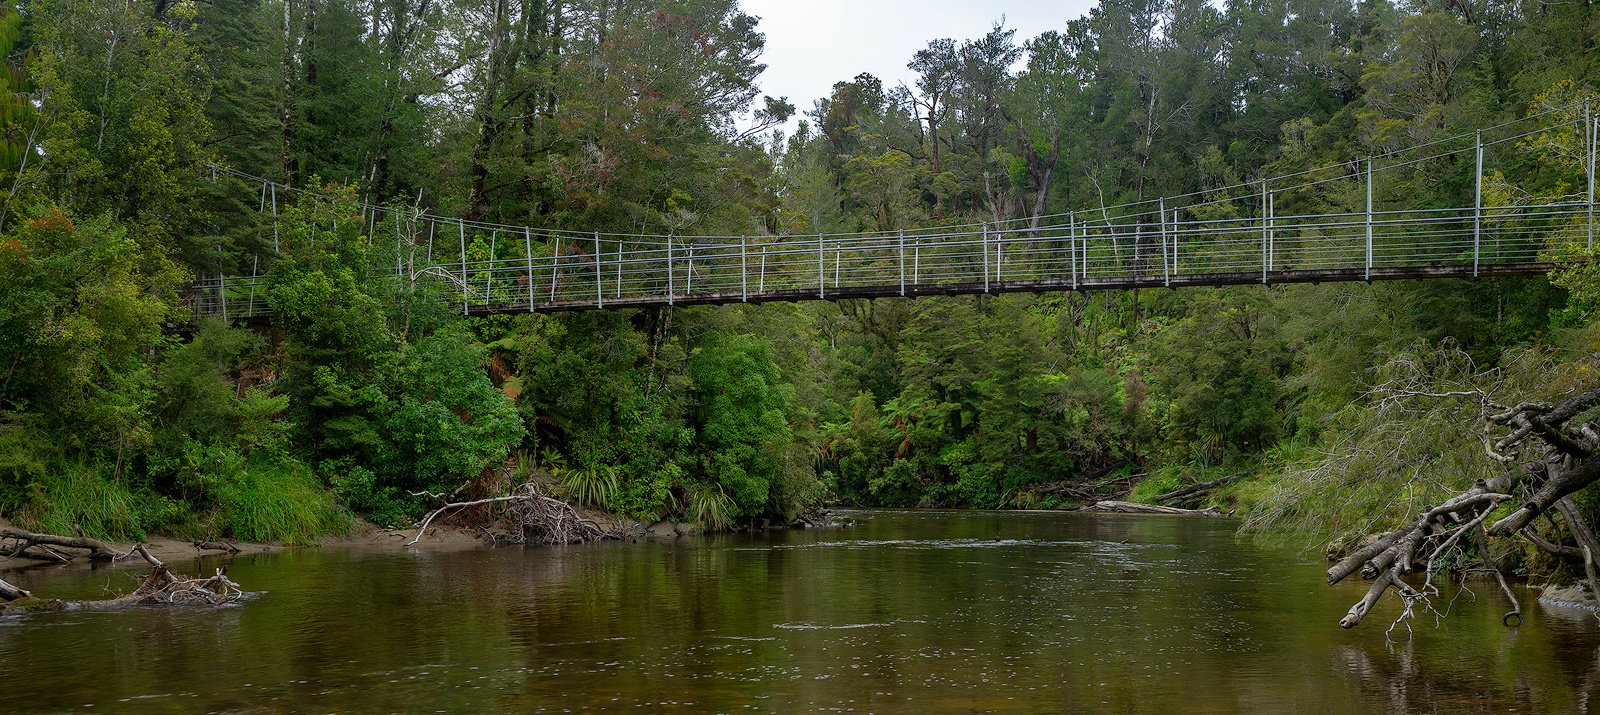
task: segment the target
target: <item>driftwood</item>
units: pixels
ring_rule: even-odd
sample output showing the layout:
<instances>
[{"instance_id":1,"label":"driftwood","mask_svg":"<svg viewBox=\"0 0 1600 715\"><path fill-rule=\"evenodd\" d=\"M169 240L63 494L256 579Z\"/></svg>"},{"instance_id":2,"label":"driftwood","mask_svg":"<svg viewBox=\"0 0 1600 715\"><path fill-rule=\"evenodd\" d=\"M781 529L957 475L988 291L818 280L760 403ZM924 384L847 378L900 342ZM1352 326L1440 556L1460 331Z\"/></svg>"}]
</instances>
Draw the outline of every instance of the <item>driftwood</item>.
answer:
<instances>
[{"instance_id":1,"label":"driftwood","mask_svg":"<svg viewBox=\"0 0 1600 715\"><path fill-rule=\"evenodd\" d=\"M31 593L21 589L3 580L0 580L0 601L8 602L32 598Z\"/></svg>"},{"instance_id":2,"label":"driftwood","mask_svg":"<svg viewBox=\"0 0 1600 715\"><path fill-rule=\"evenodd\" d=\"M117 558L126 558L137 554L151 566L151 571L135 590L125 595L103 600L69 601L38 601L25 591L0 582L0 591L9 588L20 595L0 609L23 609L89 611L111 611L140 605L215 606L238 601L243 595L242 588L227 577L225 567L216 569L214 575L206 578L190 578L175 574L141 544Z\"/></svg>"},{"instance_id":3,"label":"driftwood","mask_svg":"<svg viewBox=\"0 0 1600 715\"><path fill-rule=\"evenodd\" d=\"M1035 490L1039 495L1062 496L1086 503L1093 503L1108 495L1104 491L1110 488L1115 495L1124 495L1131 489L1131 484L1149 475L1144 473L1139 473L1093 481L1060 482L1039 487Z\"/></svg>"},{"instance_id":4,"label":"driftwood","mask_svg":"<svg viewBox=\"0 0 1600 715\"><path fill-rule=\"evenodd\" d=\"M1220 510L1214 507L1201 510L1186 509L1166 506L1144 504L1122 501L1105 500L1086 506L1084 510L1102 511L1120 513L1132 513L1219 517L1224 516Z\"/></svg>"},{"instance_id":5,"label":"driftwood","mask_svg":"<svg viewBox=\"0 0 1600 715\"><path fill-rule=\"evenodd\" d=\"M500 520L507 528L505 532L491 537L497 543L520 544L570 544L620 538L619 534L604 529L594 522L581 516L570 504L550 496L537 483L529 482L518 486L510 495L469 501L447 503L430 512L419 525L417 535L406 546L417 544L435 519L447 512L471 507L503 503L509 505Z\"/></svg>"},{"instance_id":6,"label":"driftwood","mask_svg":"<svg viewBox=\"0 0 1600 715\"><path fill-rule=\"evenodd\" d=\"M192 544L197 550L206 551L224 551L231 554L241 553L241 549L232 543L225 541L196 541Z\"/></svg>"},{"instance_id":7,"label":"driftwood","mask_svg":"<svg viewBox=\"0 0 1600 715\"><path fill-rule=\"evenodd\" d=\"M91 560L114 560L119 558L119 553L104 542L82 537L70 537L31 532L11 527L0 528L0 538L16 540L16 546L6 551L4 555L13 557L36 558L43 558L47 560L71 560L70 556L48 547L57 547L87 551ZM28 550L35 547L40 547L49 555L41 556Z\"/></svg>"},{"instance_id":8,"label":"driftwood","mask_svg":"<svg viewBox=\"0 0 1600 715\"><path fill-rule=\"evenodd\" d=\"M1600 555L1600 544L1568 496L1600 479L1600 432L1592 422L1572 425L1573 419L1600 404L1600 389L1584 392L1553 406L1528 402L1509 408L1494 404L1482 392L1439 394L1409 393L1413 397L1478 397L1485 410L1485 453L1506 470L1436 505L1406 525L1376 537L1329 568L1326 577L1331 586L1357 573L1374 580L1366 593L1339 622L1344 629L1358 625L1385 591L1393 587L1402 598L1404 608L1395 625L1412 618L1418 605L1427 608L1438 590L1432 583L1433 573L1466 535L1473 535L1485 563L1515 606L1516 602L1498 567L1487 558L1489 537L1521 536L1540 549L1557 556L1582 561L1592 591L1600 596L1600 582L1595 573L1595 558ZM1577 546L1569 546L1541 537L1530 526L1533 519L1554 511L1560 513ZM1488 525L1487 520L1500 505L1517 504L1513 512ZM1423 585L1414 588L1401 577L1423 572ZM1520 605L1501 619L1508 625L1520 616Z\"/></svg>"}]
</instances>

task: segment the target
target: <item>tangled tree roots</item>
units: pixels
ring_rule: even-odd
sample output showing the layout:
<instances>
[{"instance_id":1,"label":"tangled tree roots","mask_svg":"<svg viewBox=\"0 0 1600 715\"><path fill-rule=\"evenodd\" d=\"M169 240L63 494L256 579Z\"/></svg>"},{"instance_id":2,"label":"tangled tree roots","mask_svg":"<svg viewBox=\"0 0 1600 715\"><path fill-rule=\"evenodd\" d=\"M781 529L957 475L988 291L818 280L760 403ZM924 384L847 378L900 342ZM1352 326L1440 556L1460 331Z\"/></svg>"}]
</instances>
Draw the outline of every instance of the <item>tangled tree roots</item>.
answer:
<instances>
[{"instance_id":1,"label":"tangled tree roots","mask_svg":"<svg viewBox=\"0 0 1600 715\"><path fill-rule=\"evenodd\" d=\"M539 484L530 482L517 486L510 495L472 501L448 503L434 510L420 523L417 534L407 545L417 544L434 520L444 513L470 507L498 504L508 505L498 521L505 527L505 532L491 536L496 543L519 544L571 544L600 540L621 538L619 534L603 529L593 521L583 517L569 504L547 494Z\"/></svg>"},{"instance_id":2,"label":"tangled tree roots","mask_svg":"<svg viewBox=\"0 0 1600 715\"><path fill-rule=\"evenodd\" d=\"M1549 553L1583 562L1592 592L1597 594L1594 560L1600 549L1594 535L1569 496L1600 478L1600 457L1594 454L1600 443L1600 431L1593 422L1576 422L1576 418L1600 403L1600 388L1582 393L1553 406L1529 401L1509 408L1494 404L1483 392L1473 391L1445 395L1391 390L1397 397L1475 397L1483 403L1485 416L1484 445L1489 457L1504 467L1503 473L1484 481L1428 510L1410 524L1378 536L1328 569L1328 584L1333 585L1358 572L1374 581L1365 595L1339 623L1348 629L1360 623L1380 597L1393 587L1403 599L1404 609L1396 624L1408 620L1418 606L1427 608L1438 591L1431 580L1446 553L1459 555L1462 540L1471 538L1514 607L1502 620L1509 626L1520 622L1520 607L1497 566L1487 557L1490 538L1520 536ZM1542 538L1529 527L1533 519L1552 510L1559 512L1577 546L1565 545ZM1516 509L1489 525L1485 523L1502 504L1514 504ZM1424 571L1423 585L1414 588L1400 577Z\"/></svg>"},{"instance_id":3,"label":"tangled tree roots","mask_svg":"<svg viewBox=\"0 0 1600 715\"><path fill-rule=\"evenodd\" d=\"M150 564L152 569L140 586L130 593L112 599L83 601L38 601L29 593L0 580L0 600L9 601L2 609L106 611L142 605L217 606L239 600L244 594L240 586L227 577L225 568L218 568L212 577L195 579L175 574L141 544L128 553L117 558L126 558L137 554Z\"/></svg>"}]
</instances>

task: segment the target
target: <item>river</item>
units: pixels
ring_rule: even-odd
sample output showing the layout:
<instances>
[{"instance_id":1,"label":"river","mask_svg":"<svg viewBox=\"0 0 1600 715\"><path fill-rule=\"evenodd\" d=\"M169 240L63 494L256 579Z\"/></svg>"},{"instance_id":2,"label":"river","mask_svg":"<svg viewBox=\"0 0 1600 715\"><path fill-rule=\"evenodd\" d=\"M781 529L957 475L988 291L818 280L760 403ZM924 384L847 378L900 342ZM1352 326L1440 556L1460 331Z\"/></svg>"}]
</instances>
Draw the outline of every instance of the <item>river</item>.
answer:
<instances>
[{"instance_id":1,"label":"river","mask_svg":"<svg viewBox=\"0 0 1600 715\"><path fill-rule=\"evenodd\" d=\"M1472 584L1443 616L1428 614L1384 637L1398 607L1391 595L1354 631L1342 631L1336 623L1366 584L1323 585L1323 565L1308 555L1241 539L1228 520L1114 515L923 511L850 513L854 527L572 547L403 551L396 547L310 549L235 558L229 574L258 597L227 608L0 617L0 712L229 713L328 712L1138 712L1142 713L1583 712L1600 704L1600 626L1594 614L1541 607L1519 587L1528 618L1517 630L1499 625L1507 604L1492 584ZM131 587L138 570L122 569L10 571L6 580L51 596L88 596Z\"/></svg>"}]
</instances>

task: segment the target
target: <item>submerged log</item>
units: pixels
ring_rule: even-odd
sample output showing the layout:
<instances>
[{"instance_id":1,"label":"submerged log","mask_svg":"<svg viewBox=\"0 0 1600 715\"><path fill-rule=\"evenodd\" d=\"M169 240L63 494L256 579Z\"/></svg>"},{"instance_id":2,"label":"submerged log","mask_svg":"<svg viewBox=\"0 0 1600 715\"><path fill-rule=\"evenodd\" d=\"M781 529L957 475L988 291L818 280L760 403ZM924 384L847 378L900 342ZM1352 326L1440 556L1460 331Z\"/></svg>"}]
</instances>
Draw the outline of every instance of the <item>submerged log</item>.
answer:
<instances>
[{"instance_id":1,"label":"submerged log","mask_svg":"<svg viewBox=\"0 0 1600 715\"><path fill-rule=\"evenodd\" d=\"M1123 501L1105 500L1086 506L1085 510L1102 511L1120 513L1132 513L1178 515L1214 517L1224 516L1221 510L1215 507L1198 510L1156 505L1143 504Z\"/></svg>"}]
</instances>

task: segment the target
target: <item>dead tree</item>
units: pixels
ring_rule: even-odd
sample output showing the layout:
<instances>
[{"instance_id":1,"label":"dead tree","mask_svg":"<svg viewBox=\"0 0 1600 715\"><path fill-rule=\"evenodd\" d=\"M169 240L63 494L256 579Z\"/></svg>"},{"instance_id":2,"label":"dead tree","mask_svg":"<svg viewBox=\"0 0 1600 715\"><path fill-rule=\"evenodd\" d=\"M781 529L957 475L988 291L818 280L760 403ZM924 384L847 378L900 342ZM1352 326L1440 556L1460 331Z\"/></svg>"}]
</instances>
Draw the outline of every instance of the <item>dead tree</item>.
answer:
<instances>
[{"instance_id":1,"label":"dead tree","mask_svg":"<svg viewBox=\"0 0 1600 715\"><path fill-rule=\"evenodd\" d=\"M1449 553L1460 554L1468 544L1474 544L1515 608L1502 618L1509 626L1521 611L1499 568L1487 558L1489 538L1520 536L1550 554L1582 561L1595 595L1595 560L1600 544L1568 496L1600 479L1599 433L1594 422L1577 419L1600 403L1600 388L1571 397L1555 405L1527 402L1508 408L1495 404L1482 394L1412 395L1430 397L1470 396L1479 398L1486 407L1484 442L1486 455L1504 468L1502 472L1431 508L1406 525L1371 539L1368 543L1334 564L1326 573L1330 586L1358 572L1373 581L1365 596L1353 606L1339 624L1346 629L1359 624L1382 595L1393 587L1405 603L1399 623L1438 593L1431 579ZM1569 546L1543 538L1529 527L1534 519L1553 510L1560 513L1577 546ZM1516 507L1506 516L1487 522L1502 504ZM1420 587L1409 584L1402 577L1420 572L1425 575Z\"/></svg>"},{"instance_id":2,"label":"dead tree","mask_svg":"<svg viewBox=\"0 0 1600 715\"><path fill-rule=\"evenodd\" d=\"M560 545L621 538L619 534L602 528L593 521L582 516L570 504L550 496L538 483L528 482L519 486L509 495L469 501L447 503L430 512L419 524L416 536L406 546L416 545L433 522L444 513L466 508L498 504L509 505L499 519L506 532L491 537L496 543Z\"/></svg>"}]
</instances>

